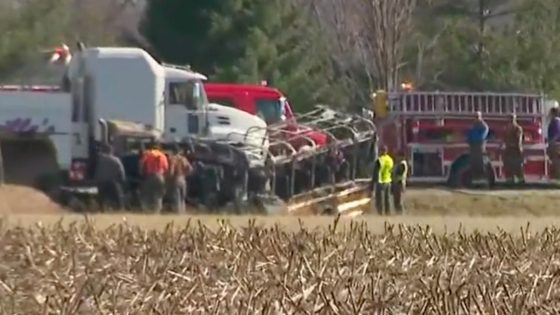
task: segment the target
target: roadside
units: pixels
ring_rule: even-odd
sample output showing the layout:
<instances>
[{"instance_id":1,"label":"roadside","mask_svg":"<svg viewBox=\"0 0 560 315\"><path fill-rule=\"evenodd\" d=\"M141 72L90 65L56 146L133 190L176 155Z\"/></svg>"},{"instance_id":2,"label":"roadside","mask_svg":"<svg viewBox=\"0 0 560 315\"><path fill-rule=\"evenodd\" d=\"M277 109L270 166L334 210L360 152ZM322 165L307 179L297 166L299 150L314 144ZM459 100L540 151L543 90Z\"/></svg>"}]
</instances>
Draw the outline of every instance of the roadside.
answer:
<instances>
[{"instance_id":1,"label":"roadside","mask_svg":"<svg viewBox=\"0 0 560 315\"><path fill-rule=\"evenodd\" d=\"M462 190L428 189L409 189L407 197L407 214L414 215L478 216L555 216L560 214L560 191L556 190L494 190L490 191L478 190Z\"/></svg>"},{"instance_id":2,"label":"roadside","mask_svg":"<svg viewBox=\"0 0 560 315\"><path fill-rule=\"evenodd\" d=\"M556 216L560 214L560 191L556 190L494 190L490 191L478 190L451 190L439 188L412 188L407 191L406 201L407 215L418 216ZM26 187L20 186L6 185L0 188L0 214L64 214L69 212L59 206L39 191Z\"/></svg>"}]
</instances>

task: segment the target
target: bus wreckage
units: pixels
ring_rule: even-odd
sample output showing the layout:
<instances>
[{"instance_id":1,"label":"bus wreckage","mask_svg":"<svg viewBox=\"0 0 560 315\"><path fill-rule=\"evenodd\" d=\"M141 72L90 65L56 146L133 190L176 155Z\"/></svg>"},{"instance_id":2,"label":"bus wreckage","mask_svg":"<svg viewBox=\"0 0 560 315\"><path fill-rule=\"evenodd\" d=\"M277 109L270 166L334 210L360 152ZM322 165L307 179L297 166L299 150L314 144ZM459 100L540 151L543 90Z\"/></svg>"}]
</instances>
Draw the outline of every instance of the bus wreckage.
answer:
<instances>
[{"instance_id":1,"label":"bus wreckage","mask_svg":"<svg viewBox=\"0 0 560 315\"><path fill-rule=\"evenodd\" d=\"M265 128L265 136L260 138L262 146L250 146L245 143L197 139L191 139L187 143L188 158L195 164L195 172L189 179L189 198L200 196L199 202L205 206L224 207L231 201L235 209L242 212L255 207L268 213L283 211L298 214L309 214L360 213L370 203L369 179L371 175L371 167L376 158L377 136L374 124L366 118L341 113L324 106L317 106L315 110L297 117L299 122L296 128L290 121L271 125ZM318 146L307 134L312 131L318 131L329 136L326 143ZM251 128L243 135L243 139L256 138L253 133L263 128ZM265 157L261 160L261 151Z\"/></svg>"}]
</instances>

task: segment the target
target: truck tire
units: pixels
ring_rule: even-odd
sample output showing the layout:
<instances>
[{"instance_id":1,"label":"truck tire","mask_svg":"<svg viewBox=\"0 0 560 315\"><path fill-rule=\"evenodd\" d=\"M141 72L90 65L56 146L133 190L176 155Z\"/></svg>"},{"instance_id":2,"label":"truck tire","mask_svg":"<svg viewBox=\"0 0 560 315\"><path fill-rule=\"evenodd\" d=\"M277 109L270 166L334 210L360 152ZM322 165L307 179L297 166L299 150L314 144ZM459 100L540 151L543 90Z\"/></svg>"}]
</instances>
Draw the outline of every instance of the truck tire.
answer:
<instances>
[{"instance_id":1,"label":"truck tire","mask_svg":"<svg viewBox=\"0 0 560 315\"><path fill-rule=\"evenodd\" d=\"M472 178L470 168L471 167L467 164L459 167L453 171L449 178L448 185L453 188L471 187L472 185Z\"/></svg>"},{"instance_id":2,"label":"truck tire","mask_svg":"<svg viewBox=\"0 0 560 315\"><path fill-rule=\"evenodd\" d=\"M458 168L451 174L449 178L448 185L453 188L469 188L473 186L471 173L469 164L467 164ZM491 163L489 160L485 160L485 169L487 184L488 188L493 188L496 184L496 175Z\"/></svg>"}]
</instances>

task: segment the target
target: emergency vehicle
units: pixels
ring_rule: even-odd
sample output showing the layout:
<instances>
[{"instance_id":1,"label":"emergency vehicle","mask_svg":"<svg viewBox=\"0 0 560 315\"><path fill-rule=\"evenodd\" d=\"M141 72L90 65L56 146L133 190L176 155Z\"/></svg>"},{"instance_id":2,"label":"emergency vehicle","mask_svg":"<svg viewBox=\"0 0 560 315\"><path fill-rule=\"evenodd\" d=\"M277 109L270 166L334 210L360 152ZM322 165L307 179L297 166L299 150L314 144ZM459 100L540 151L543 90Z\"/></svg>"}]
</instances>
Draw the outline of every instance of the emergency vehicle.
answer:
<instances>
[{"instance_id":1,"label":"emergency vehicle","mask_svg":"<svg viewBox=\"0 0 560 315\"><path fill-rule=\"evenodd\" d=\"M281 133L285 130L295 135L307 137L315 145L320 147L326 145L328 136L323 132L308 128L303 122L313 119L314 112L307 113L298 117L292 108L286 96L278 89L268 86L264 83L260 85L252 84L224 83L205 82L204 86L209 102L231 107L260 117L270 126L269 130L282 130ZM290 142L296 147L302 147L307 142L294 139Z\"/></svg>"},{"instance_id":2,"label":"emergency vehicle","mask_svg":"<svg viewBox=\"0 0 560 315\"><path fill-rule=\"evenodd\" d=\"M488 183L492 185L505 179L502 158L504 136L512 114L516 114L518 123L524 128L524 169L527 183L547 182L550 168L546 152L546 138L544 133L547 123L547 114L552 106L557 106L555 101L549 100L542 94L497 93L487 92L439 92L403 91L388 93L379 90L374 96L374 109L381 142L388 146L391 152L405 153L408 158L410 166L410 181L424 183L447 183L453 186L463 186L471 184L469 170L469 149L466 141L468 132L475 120L476 112L480 111L489 128L487 143L486 170Z\"/></svg>"}]
</instances>

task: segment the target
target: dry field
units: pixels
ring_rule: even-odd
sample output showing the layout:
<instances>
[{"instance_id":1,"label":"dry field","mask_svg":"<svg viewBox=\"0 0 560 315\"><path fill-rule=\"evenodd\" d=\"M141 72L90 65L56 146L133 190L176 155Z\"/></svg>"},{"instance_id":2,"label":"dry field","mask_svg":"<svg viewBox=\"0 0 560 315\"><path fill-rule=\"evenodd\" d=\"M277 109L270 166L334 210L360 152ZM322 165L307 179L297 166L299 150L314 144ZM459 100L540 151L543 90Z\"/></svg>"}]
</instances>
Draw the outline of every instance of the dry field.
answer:
<instances>
[{"instance_id":1,"label":"dry field","mask_svg":"<svg viewBox=\"0 0 560 315\"><path fill-rule=\"evenodd\" d=\"M0 308L4 314L349 314L552 314L560 312L560 262L557 249L560 244L560 229L546 226L544 218L537 228L523 226L517 217L517 232L512 234L495 227L496 232L432 231L427 226L383 223L372 228L366 221L382 221L376 216L363 221L333 221L323 226L307 225L303 220L298 224L284 221L284 226L262 219L231 223L214 219L211 228L194 218L154 229L143 228L150 217L129 217L127 222L109 224L110 216L88 219L30 224L32 220L19 217L18 221L4 221L0 243Z\"/></svg>"},{"instance_id":2,"label":"dry field","mask_svg":"<svg viewBox=\"0 0 560 315\"><path fill-rule=\"evenodd\" d=\"M354 221L329 217L284 217L155 216L121 214L84 216L68 214L38 196L24 196L24 192L11 187L9 193L0 191L0 204L11 208L0 221L0 314L359 314L560 314L560 228L560 216L556 217L557 195L550 192L472 194L432 190L412 191L409 196L410 215L399 217L364 216ZM40 201L48 205L43 212Z\"/></svg>"}]
</instances>

